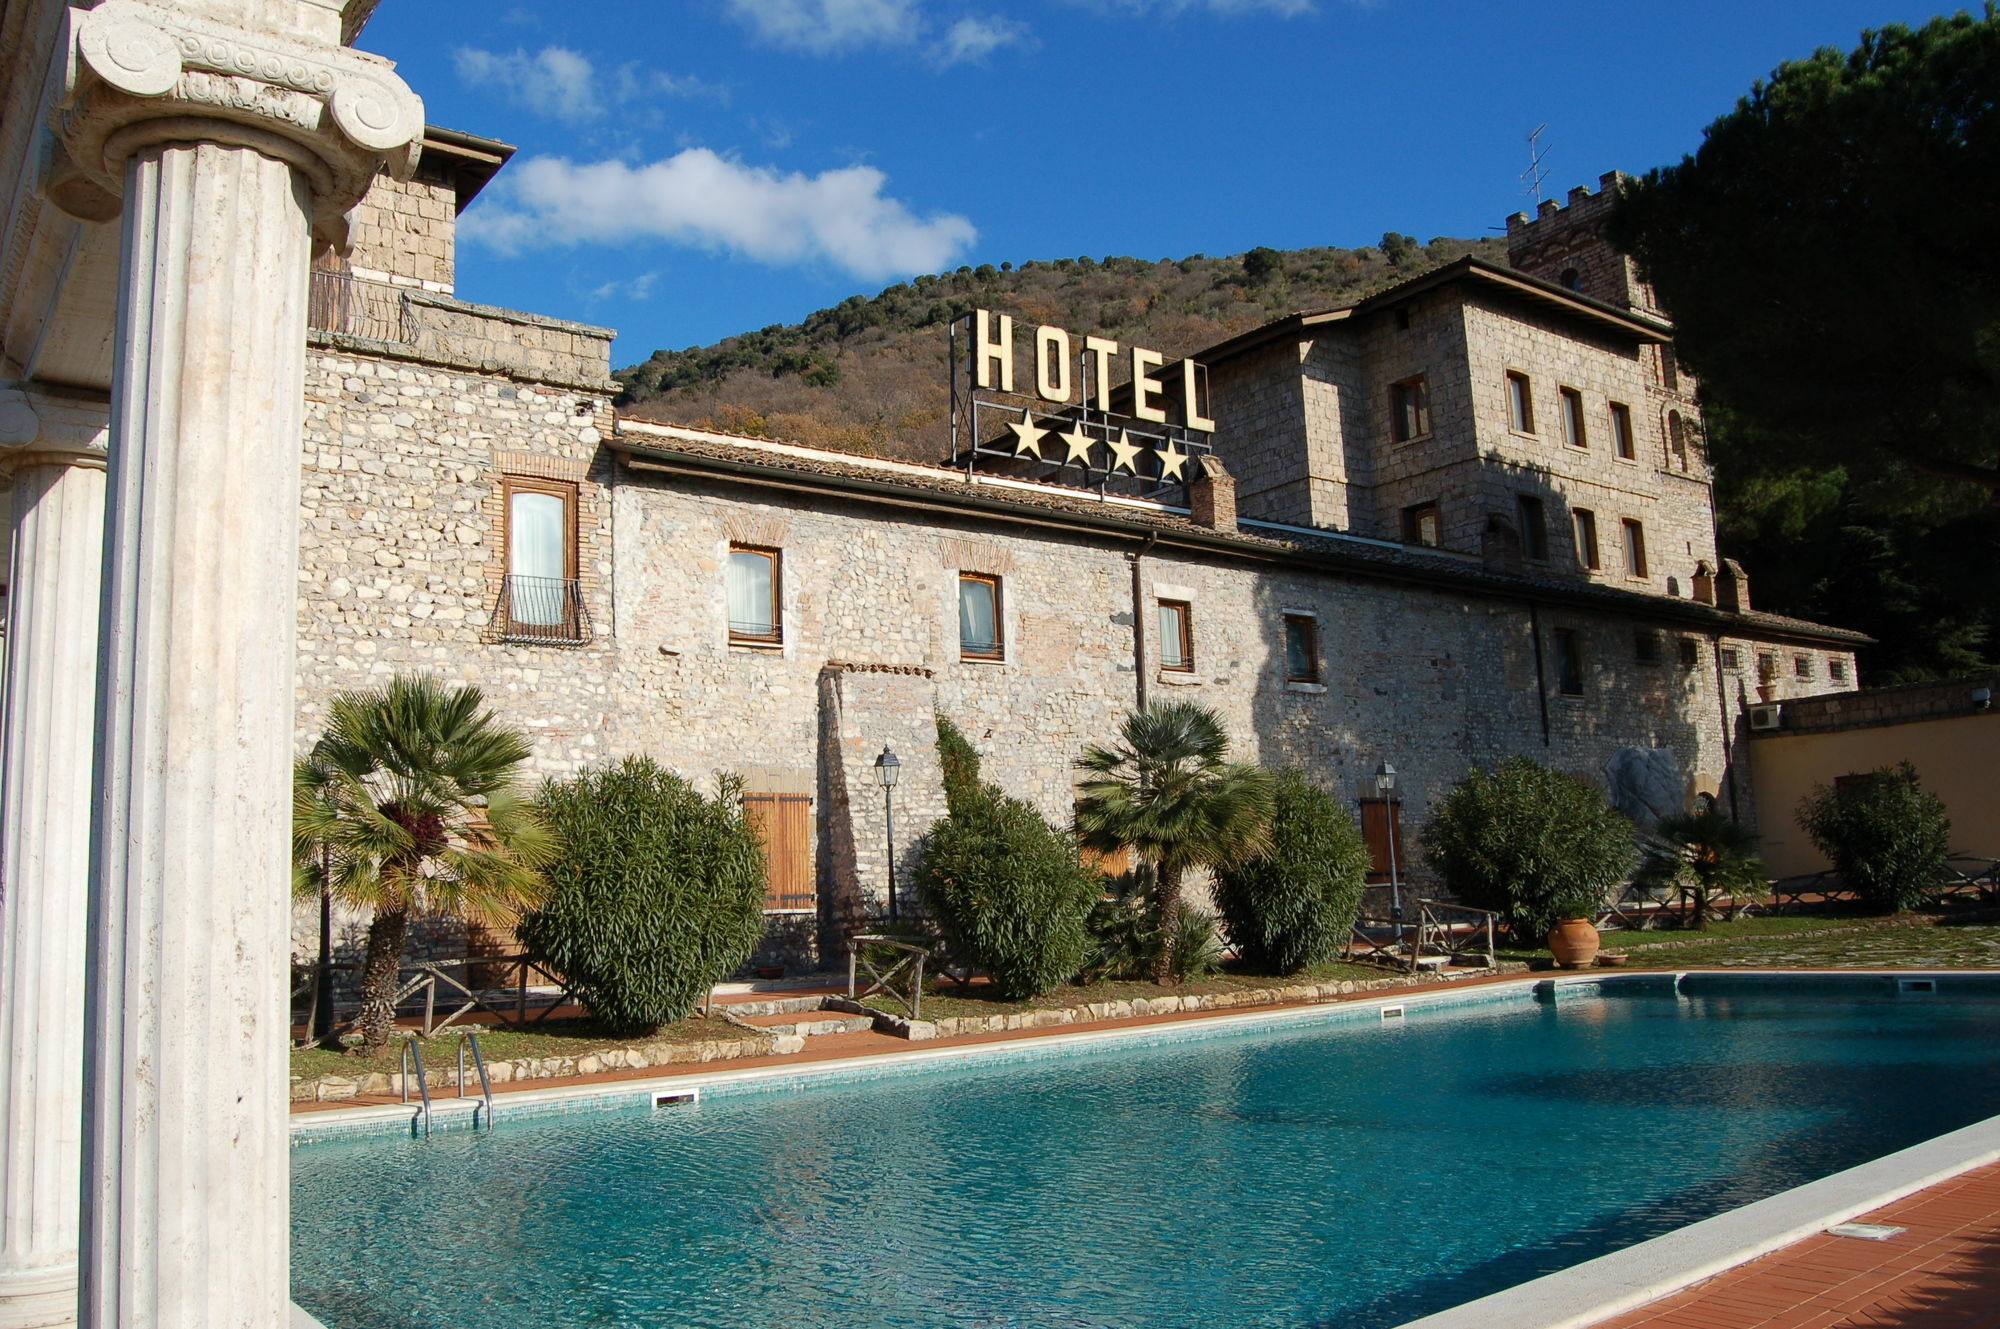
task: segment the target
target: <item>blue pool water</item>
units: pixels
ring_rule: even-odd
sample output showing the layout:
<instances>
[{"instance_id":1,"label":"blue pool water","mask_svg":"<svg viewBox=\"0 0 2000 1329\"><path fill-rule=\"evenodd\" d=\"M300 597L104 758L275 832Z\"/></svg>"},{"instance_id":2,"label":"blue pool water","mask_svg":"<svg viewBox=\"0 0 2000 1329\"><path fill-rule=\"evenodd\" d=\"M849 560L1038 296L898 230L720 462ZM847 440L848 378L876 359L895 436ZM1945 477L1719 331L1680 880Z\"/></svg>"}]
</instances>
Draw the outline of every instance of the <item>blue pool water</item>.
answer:
<instances>
[{"instance_id":1,"label":"blue pool water","mask_svg":"<svg viewBox=\"0 0 2000 1329\"><path fill-rule=\"evenodd\" d=\"M1524 997L1426 1011L1414 1003L1404 1021L1336 1022L856 1080L771 1092L709 1094L698 1106L513 1117L491 1132L326 1140L294 1150L294 1298L333 1329L656 1329L878 1329L939 1326L1155 1329L1374 1329L1399 1323L1788 1188L2000 1112L2000 1001L1966 992L1899 998L1891 982L1778 991L1728 979L1647 995Z\"/></svg>"}]
</instances>

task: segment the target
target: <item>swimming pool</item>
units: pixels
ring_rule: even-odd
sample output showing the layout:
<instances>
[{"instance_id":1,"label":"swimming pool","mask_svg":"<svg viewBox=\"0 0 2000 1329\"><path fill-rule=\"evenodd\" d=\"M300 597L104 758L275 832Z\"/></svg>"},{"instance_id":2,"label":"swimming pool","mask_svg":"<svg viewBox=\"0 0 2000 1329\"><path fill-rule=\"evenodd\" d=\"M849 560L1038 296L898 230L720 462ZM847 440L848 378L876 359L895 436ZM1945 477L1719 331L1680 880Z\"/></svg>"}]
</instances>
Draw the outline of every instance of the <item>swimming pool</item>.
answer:
<instances>
[{"instance_id":1,"label":"swimming pool","mask_svg":"<svg viewBox=\"0 0 2000 1329\"><path fill-rule=\"evenodd\" d=\"M510 1118L491 1132L323 1140L294 1151L294 1296L332 1329L430 1329L462 1325L743 1327L1058 1326L1377 1329L1479 1296L2000 1113L2000 987L1946 982L1932 995L1900 994L1892 977L1776 985L1743 976L1695 976L1678 992L1666 980L1410 1004L1400 1020L1355 1010L1307 1012L1258 1031L1189 1029L1047 1057L1022 1049L921 1071L712 1091L696 1106Z\"/></svg>"}]
</instances>

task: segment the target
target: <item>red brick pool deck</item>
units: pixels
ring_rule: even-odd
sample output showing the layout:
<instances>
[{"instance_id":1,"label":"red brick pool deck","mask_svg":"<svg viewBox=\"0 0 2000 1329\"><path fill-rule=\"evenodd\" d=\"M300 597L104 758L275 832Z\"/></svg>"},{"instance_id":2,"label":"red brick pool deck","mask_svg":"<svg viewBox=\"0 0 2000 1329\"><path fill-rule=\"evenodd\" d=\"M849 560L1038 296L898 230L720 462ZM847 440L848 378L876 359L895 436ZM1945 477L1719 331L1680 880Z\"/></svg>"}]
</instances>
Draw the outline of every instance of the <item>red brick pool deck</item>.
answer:
<instances>
[{"instance_id":1,"label":"red brick pool deck","mask_svg":"<svg viewBox=\"0 0 2000 1329\"><path fill-rule=\"evenodd\" d=\"M1907 1228L1885 1242L1817 1234L1649 1304L1596 1322L1592 1329L2000 1329L2000 1162L1963 1174L1853 1220ZM495 1095L568 1086L676 1078L781 1066L1217 1018L1317 1003L1284 1003L966 1035L916 1043L874 1031L815 1036L803 1052L495 1085ZM402 1101L399 1096L292 1103L296 1114ZM1517 974L1455 981L1454 988L1518 980ZM1380 999L1393 994L1374 990L1338 1000Z\"/></svg>"}]
</instances>

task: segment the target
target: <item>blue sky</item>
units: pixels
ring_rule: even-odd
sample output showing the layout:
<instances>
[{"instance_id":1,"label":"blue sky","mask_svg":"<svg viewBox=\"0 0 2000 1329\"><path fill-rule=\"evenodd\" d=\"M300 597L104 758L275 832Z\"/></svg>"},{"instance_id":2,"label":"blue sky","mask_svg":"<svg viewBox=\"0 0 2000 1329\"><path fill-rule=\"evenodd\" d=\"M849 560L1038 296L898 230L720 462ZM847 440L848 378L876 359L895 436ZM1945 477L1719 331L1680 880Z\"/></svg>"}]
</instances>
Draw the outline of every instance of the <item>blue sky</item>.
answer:
<instances>
[{"instance_id":1,"label":"blue sky","mask_svg":"<svg viewBox=\"0 0 2000 1329\"><path fill-rule=\"evenodd\" d=\"M1524 205L1525 134L1543 122L1551 191L1678 159L1758 76L1823 44L1851 47L1862 28L1927 19L1936 8L1887 0L1545 0L1537 4L1434 0L739 0L387 0L359 44L396 60L435 123L504 139L521 152L464 218L458 259L462 297L617 327L616 364L783 321L917 273L970 264L1068 256L1227 254L1251 247L1371 244L1389 229L1418 236L1484 234Z\"/></svg>"}]
</instances>

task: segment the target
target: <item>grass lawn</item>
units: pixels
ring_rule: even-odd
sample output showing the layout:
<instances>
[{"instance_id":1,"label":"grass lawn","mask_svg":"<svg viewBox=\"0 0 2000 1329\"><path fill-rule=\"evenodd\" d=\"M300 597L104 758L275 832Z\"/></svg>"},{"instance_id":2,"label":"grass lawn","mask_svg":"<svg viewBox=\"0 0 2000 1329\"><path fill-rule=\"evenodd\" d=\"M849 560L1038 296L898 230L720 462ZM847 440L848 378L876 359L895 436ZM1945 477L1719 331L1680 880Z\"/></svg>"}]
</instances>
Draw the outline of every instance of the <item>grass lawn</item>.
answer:
<instances>
[{"instance_id":1,"label":"grass lawn","mask_svg":"<svg viewBox=\"0 0 2000 1329\"><path fill-rule=\"evenodd\" d=\"M1401 972L1379 966L1336 962L1308 968L1292 976L1279 977L1224 971L1187 984L1163 987L1146 980L1108 980L1082 985L1065 985L1041 996L1020 1002L1004 1001L983 984L963 989L948 981L928 980L921 1010L925 1019L976 1017L1079 1006L1091 1003L1182 995L1205 995L1306 983L1373 980L1396 976ZM869 999L881 1009L901 1011L900 1002L881 1007L883 995Z\"/></svg>"},{"instance_id":2,"label":"grass lawn","mask_svg":"<svg viewBox=\"0 0 2000 1329\"><path fill-rule=\"evenodd\" d=\"M1705 932L1676 930L1615 932L1604 935L1604 950L1629 954L1629 968L1767 967L1771 968L1920 967L1957 968L2000 967L2000 921L1969 921L1963 915L1902 914L1889 917L1848 913L1831 915L1782 915L1713 923ZM1548 951L1503 951L1502 956L1541 967L1550 963Z\"/></svg>"},{"instance_id":3,"label":"grass lawn","mask_svg":"<svg viewBox=\"0 0 2000 1329\"><path fill-rule=\"evenodd\" d=\"M550 1020L518 1031L507 1027L478 1027L482 1051L489 1062L560 1056L579 1056L596 1051L662 1043L692 1043L749 1039L757 1036L722 1019L696 1016L638 1038L608 1037L594 1020ZM291 1055L291 1074L311 1080L326 1076L351 1077L371 1072L395 1073L399 1069L400 1043L393 1040L384 1052L371 1058L319 1049L294 1049ZM427 1070L454 1069L464 1031L454 1025L421 1043ZM468 1048L467 1078L473 1078Z\"/></svg>"}]
</instances>

